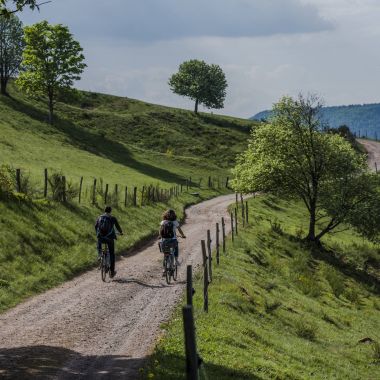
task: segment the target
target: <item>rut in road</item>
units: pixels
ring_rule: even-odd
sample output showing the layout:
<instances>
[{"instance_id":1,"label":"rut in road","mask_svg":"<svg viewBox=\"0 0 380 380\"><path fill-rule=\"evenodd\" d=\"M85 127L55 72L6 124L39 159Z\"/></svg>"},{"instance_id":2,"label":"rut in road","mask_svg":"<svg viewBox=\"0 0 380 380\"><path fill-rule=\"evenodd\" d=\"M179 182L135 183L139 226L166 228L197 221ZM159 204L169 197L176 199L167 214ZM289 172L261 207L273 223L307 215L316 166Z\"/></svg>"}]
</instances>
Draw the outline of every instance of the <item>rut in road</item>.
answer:
<instances>
[{"instance_id":1,"label":"rut in road","mask_svg":"<svg viewBox=\"0 0 380 380\"><path fill-rule=\"evenodd\" d=\"M215 234L215 223L220 221L223 215L226 220L226 231L229 232L229 219L226 207L234 201L234 195L226 195L190 207L186 212L187 218L183 229L188 239L180 241L180 265L177 283L168 286L162 276L162 257L158 251L157 241L153 241L133 255L117 261L117 275L112 283L101 283L99 271L95 270L90 271L61 286L31 299L0 316L0 378L21 379L134 379L139 378L139 370L144 364L144 360L149 356L160 333L160 325L169 319L173 310L183 293L185 282L186 265L191 264L196 267L202 263L200 244L200 240L205 239L207 228Z\"/></svg>"}]
</instances>

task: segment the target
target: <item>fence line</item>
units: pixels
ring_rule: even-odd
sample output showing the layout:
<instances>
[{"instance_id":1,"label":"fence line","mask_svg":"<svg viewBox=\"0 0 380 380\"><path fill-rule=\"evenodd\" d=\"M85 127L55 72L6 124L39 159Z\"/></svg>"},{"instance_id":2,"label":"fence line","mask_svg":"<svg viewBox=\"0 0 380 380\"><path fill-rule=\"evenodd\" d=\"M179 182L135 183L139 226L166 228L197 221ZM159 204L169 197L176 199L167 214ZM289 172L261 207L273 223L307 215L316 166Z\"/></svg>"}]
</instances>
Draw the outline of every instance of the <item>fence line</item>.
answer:
<instances>
[{"instance_id":1,"label":"fence line","mask_svg":"<svg viewBox=\"0 0 380 380\"><path fill-rule=\"evenodd\" d=\"M187 291L187 303L183 308L183 321L185 341L186 363L186 378L189 380L199 380L199 373L203 362L197 351L195 331L196 331L194 318L193 299L194 292L192 274L192 267L190 264L187 268ZM212 282L212 264L211 233L208 228L207 233L206 240L201 240L201 246L203 262L203 311L209 314L209 287ZM230 213L231 223L231 229L232 243L238 235L237 207ZM241 215L243 228L249 225L248 208L248 202L244 202L242 194L240 198L242 213ZM220 224L217 222L215 226L216 240L215 250L216 252L216 264L219 265L221 257L220 253ZM221 219L222 233L222 247L223 255L226 255L226 242L225 219L223 216Z\"/></svg>"}]
</instances>

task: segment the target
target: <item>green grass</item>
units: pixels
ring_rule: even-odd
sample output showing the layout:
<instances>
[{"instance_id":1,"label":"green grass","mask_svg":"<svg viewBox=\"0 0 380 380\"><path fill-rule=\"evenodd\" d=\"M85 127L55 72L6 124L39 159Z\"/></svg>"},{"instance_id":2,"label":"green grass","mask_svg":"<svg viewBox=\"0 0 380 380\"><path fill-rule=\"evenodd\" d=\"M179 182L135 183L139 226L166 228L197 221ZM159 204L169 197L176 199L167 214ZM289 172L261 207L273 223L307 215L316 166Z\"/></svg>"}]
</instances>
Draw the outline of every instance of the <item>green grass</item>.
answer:
<instances>
[{"instance_id":1,"label":"green grass","mask_svg":"<svg viewBox=\"0 0 380 380\"><path fill-rule=\"evenodd\" d=\"M0 196L0 311L6 310L27 297L50 288L93 266L96 254L93 224L103 205L102 198L98 195L99 208L91 206L91 186L95 177L99 183L110 184L110 194L118 184L121 198L115 211L128 235L118 242L118 251L125 251L141 240L150 236L156 231L161 213L169 205L159 204L135 208L123 206L125 185L130 191L137 186L141 197L141 186L153 184L165 188L184 183L185 179L192 178L193 184L189 191L170 201L170 206L182 212L183 206L227 192L223 185L237 153L245 148L249 129L255 124L249 121L205 114L195 116L192 112L149 104L140 101L101 94L78 92L76 98L68 100L62 99L56 104L56 118L53 126L46 123L47 109L45 102L26 98L11 82L9 87L10 97L0 96L0 128L2 136L0 143L0 164L11 165L13 172L19 167L23 176L29 176L33 195L33 201L19 196L8 198ZM43 188L43 172L46 167L49 173L61 172L74 186L78 186L80 176L84 177L82 204L78 205L77 201L64 205L41 199ZM212 176L215 186L219 178L221 186L208 190L207 177ZM200 196L190 195L194 192Z\"/></svg>"},{"instance_id":2,"label":"green grass","mask_svg":"<svg viewBox=\"0 0 380 380\"><path fill-rule=\"evenodd\" d=\"M313 256L300 240L307 222L304 210L299 204L279 200L269 197L258 197L250 201L250 225L240 232L234 244L229 241L226 256L221 256L221 265L214 268L214 279L209 289L210 312L206 315L202 310L202 278L196 279L194 304L198 350L204 361L201 379L340 379L373 380L380 377L380 362L376 343L360 344L359 339L368 338L380 343L379 321L380 317L380 300L374 287ZM163 326L165 334L158 344L143 377L153 379L184 379L184 352L181 307L174 314L172 322ZM330 236L325 242L327 251L338 257L343 254L355 264L353 271L360 269L369 256L380 262L379 248L364 241L351 230L340 235ZM374 274L379 277L379 272L372 268Z\"/></svg>"}]
</instances>

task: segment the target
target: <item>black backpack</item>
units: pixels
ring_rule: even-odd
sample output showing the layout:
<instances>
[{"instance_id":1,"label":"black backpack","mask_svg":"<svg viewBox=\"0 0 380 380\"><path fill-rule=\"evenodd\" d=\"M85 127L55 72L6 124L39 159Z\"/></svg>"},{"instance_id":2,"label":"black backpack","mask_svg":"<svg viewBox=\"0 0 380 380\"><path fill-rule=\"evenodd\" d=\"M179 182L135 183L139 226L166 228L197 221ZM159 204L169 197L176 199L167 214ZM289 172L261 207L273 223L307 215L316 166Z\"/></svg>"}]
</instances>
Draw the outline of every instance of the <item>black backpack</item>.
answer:
<instances>
[{"instance_id":1,"label":"black backpack","mask_svg":"<svg viewBox=\"0 0 380 380\"><path fill-rule=\"evenodd\" d=\"M175 237L174 232L174 225L172 221L165 220L161 225L160 230L160 232L161 238L166 239L171 239Z\"/></svg>"},{"instance_id":2,"label":"black backpack","mask_svg":"<svg viewBox=\"0 0 380 380\"><path fill-rule=\"evenodd\" d=\"M101 215L99 218L98 223L97 236L100 237L106 238L107 237L113 232L113 225L111 217L110 217L107 215Z\"/></svg>"}]
</instances>

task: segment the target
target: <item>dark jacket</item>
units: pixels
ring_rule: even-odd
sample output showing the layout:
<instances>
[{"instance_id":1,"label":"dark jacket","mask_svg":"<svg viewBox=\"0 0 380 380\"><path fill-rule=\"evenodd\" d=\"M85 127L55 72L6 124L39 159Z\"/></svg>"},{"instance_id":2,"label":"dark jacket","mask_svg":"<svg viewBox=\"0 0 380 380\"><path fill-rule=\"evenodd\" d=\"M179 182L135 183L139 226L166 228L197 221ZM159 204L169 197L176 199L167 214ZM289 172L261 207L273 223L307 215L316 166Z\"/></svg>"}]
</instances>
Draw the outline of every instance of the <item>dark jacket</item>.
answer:
<instances>
[{"instance_id":1,"label":"dark jacket","mask_svg":"<svg viewBox=\"0 0 380 380\"><path fill-rule=\"evenodd\" d=\"M99 221L102 216L106 216L110 218L111 219L112 227L113 227L112 232L107 238L108 239L112 240L117 239L115 231L115 226L118 231L118 232L122 234L123 232L118 222L117 218L111 215L107 214L102 214L104 215L99 216L95 224L95 230L98 235L98 231Z\"/></svg>"}]
</instances>

